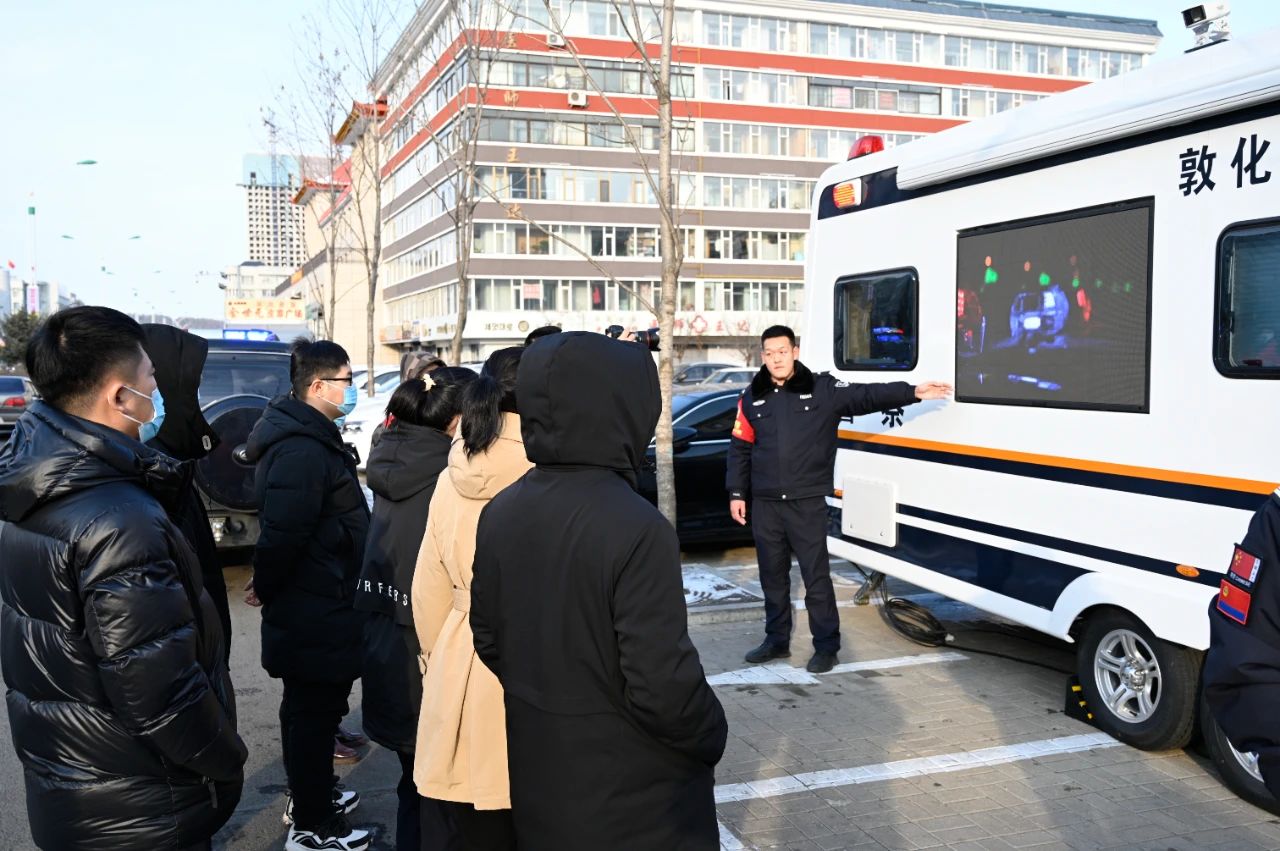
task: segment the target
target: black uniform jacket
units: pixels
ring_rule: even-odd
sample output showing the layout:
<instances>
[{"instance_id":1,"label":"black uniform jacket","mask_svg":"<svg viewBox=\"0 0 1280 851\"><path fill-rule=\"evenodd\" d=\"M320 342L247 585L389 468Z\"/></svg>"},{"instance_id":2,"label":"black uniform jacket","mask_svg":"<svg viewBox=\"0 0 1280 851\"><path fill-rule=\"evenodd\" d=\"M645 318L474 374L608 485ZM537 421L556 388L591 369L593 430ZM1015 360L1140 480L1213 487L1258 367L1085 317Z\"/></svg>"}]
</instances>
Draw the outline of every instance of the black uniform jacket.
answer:
<instances>
[{"instance_id":1,"label":"black uniform jacket","mask_svg":"<svg viewBox=\"0 0 1280 851\"><path fill-rule=\"evenodd\" d=\"M0 455L0 650L14 748L23 765L30 830L38 847L59 851L129 851L146 848L181 848L206 840L228 819L240 796L246 750L235 729L235 708L217 612L201 584L201 570L188 543L165 511L183 487L177 461L113 430L37 402L26 413Z\"/></svg>"},{"instance_id":2,"label":"black uniform jacket","mask_svg":"<svg viewBox=\"0 0 1280 851\"><path fill-rule=\"evenodd\" d=\"M636 474L657 421L660 404L656 370L644 347L576 331L545 338L527 350L520 364L517 394L526 454L537 466L496 496L482 514L478 529L470 618L478 656L497 674L505 693L512 808L519 846L530 851L588 849L718 849L713 769L723 753L727 732L725 717L688 635L677 537L672 526L634 488Z\"/></svg>"},{"instance_id":3,"label":"black uniform jacket","mask_svg":"<svg viewBox=\"0 0 1280 851\"><path fill-rule=\"evenodd\" d=\"M1280 491L1267 498L1252 520L1244 540L1231 552L1228 570L1220 585L1220 592L1210 605L1210 648L1205 660L1203 679L1204 694L1215 719L1237 750L1258 753L1260 770L1270 791L1280 797Z\"/></svg>"},{"instance_id":4,"label":"black uniform jacket","mask_svg":"<svg viewBox=\"0 0 1280 851\"><path fill-rule=\"evenodd\" d=\"M346 449L334 421L289 395L272 400L251 433L247 446L248 459L257 463L256 485L261 531L253 558L255 590L262 601L262 662L269 675L319 682L345 683L360 677L364 614L353 609L353 598L369 525L369 509L357 476L355 459Z\"/></svg>"},{"instance_id":5,"label":"black uniform jacket","mask_svg":"<svg viewBox=\"0 0 1280 851\"><path fill-rule=\"evenodd\" d=\"M727 462L726 486L731 499L797 499L830 495L840 419L903 407L917 402L913 385L902 382L860 384L841 381L826 373L814 374L797 360L793 376L781 387L775 385L766 367L762 368L740 399Z\"/></svg>"}]
</instances>

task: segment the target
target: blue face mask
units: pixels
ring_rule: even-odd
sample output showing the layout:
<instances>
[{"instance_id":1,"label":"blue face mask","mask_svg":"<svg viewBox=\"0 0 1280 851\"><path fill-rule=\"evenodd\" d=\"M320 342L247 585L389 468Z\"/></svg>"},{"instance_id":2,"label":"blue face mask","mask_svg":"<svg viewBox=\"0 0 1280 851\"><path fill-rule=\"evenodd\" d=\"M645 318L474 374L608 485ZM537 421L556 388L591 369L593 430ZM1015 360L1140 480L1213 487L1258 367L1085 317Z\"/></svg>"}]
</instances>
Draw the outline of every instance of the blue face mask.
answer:
<instances>
[{"instance_id":1,"label":"blue face mask","mask_svg":"<svg viewBox=\"0 0 1280 851\"><path fill-rule=\"evenodd\" d=\"M347 415L353 412L358 402L358 391L352 383L345 388L343 402L339 405L331 402L323 397L319 397L332 407L341 412L341 416L333 420L336 426L341 429L345 421Z\"/></svg>"},{"instance_id":2,"label":"blue face mask","mask_svg":"<svg viewBox=\"0 0 1280 851\"><path fill-rule=\"evenodd\" d=\"M147 396L125 385L126 390L139 396L149 399L153 408L153 417L148 421L141 421L121 412L124 416L139 425L139 441L145 444L157 436L165 418L164 399L159 389L154 390L151 395Z\"/></svg>"}]
</instances>

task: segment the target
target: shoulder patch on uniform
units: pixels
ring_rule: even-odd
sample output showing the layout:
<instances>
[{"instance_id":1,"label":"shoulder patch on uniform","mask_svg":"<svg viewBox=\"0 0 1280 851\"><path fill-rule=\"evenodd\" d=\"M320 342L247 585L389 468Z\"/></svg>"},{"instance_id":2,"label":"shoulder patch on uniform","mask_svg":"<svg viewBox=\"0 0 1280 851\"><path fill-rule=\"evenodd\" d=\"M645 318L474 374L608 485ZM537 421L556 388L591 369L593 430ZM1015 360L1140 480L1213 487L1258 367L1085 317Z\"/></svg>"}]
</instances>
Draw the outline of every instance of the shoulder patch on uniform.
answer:
<instances>
[{"instance_id":1,"label":"shoulder patch on uniform","mask_svg":"<svg viewBox=\"0 0 1280 851\"><path fill-rule=\"evenodd\" d=\"M1251 602L1251 594L1235 585L1225 578L1221 581L1220 592L1216 608L1224 615L1242 625L1247 625L1247 621Z\"/></svg>"},{"instance_id":2,"label":"shoulder patch on uniform","mask_svg":"<svg viewBox=\"0 0 1280 851\"><path fill-rule=\"evenodd\" d=\"M766 403L766 399L760 399L752 402L752 406L761 406Z\"/></svg>"},{"instance_id":3,"label":"shoulder patch on uniform","mask_svg":"<svg viewBox=\"0 0 1280 851\"><path fill-rule=\"evenodd\" d=\"M1262 560L1237 545L1235 548L1232 560L1228 570L1228 577L1247 590L1251 590L1258 579L1262 565Z\"/></svg>"},{"instance_id":4,"label":"shoulder patch on uniform","mask_svg":"<svg viewBox=\"0 0 1280 851\"><path fill-rule=\"evenodd\" d=\"M802 394L798 397L803 400L811 399L813 398L813 394Z\"/></svg>"},{"instance_id":5,"label":"shoulder patch on uniform","mask_svg":"<svg viewBox=\"0 0 1280 851\"><path fill-rule=\"evenodd\" d=\"M842 388L850 386L850 383L845 381L836 381L834 386L837 388Z\"/></svg>"}]
</instances>

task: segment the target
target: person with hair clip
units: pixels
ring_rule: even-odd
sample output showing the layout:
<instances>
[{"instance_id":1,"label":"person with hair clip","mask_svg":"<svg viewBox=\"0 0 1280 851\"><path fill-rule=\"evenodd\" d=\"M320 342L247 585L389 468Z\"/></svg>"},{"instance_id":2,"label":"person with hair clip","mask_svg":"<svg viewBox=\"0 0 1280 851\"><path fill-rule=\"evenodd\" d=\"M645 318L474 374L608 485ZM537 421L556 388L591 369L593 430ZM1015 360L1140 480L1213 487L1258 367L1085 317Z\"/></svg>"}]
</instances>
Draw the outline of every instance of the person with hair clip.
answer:
<instances>
[{"instance_id":1,"label":"person with hair clip","mask_svg":"<svg viewBox=\"0 0 1280 851\"><path fill-rule=\"evenodd\" d=\"M422 711L419 718L414 777L421 796L443 802L455 818L465 851L494 851L515 848L508 777L503 693L497 678L476 658L469 621L470 587L478 521L489 500L532 468L525 454L515 392L518 367L524 347L499 350L489 357L479 378L464 389L460 427L461 437L451 448L447 478L443 477L433 497L412 587L413 618L424 660Z\"/></svg>"},{"instance_id":2,"label":"person with hair clip","mask_svg":"<svg viewBox=\"0 0 1280 851\"><path fill-rule=\"evenodd\" d=\"M365 623L362 666L363 728L369 739L398 754L402 770L398 791L396 842L397 851L416 851L420 848L445 850L456 846L456 832L444 807L432 801L420 808L413 772L418 716L422 699L419 647L410 600L412 580L438 478L446 469L450 447L457 430L463 390L478 377L469 368L443 367L404 382L392 395L386 410L389 424L367 460L367 484L376 497L361 573L356 586L354 608L370 613Z\"/></svg>"}]
</instances>

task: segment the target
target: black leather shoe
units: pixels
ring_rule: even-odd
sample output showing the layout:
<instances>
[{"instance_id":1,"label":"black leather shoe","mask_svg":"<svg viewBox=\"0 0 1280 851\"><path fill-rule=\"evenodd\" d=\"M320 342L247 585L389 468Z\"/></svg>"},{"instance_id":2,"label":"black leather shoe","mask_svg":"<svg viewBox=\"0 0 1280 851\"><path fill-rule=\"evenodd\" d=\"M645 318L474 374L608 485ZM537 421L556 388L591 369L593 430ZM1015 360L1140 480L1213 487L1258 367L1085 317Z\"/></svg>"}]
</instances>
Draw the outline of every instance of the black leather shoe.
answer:
<instances>
[{"instance_id":1,"label":"black leather shoe","mask_svg":"<svg viewBox=\"0 0 1280 851\"><path fill-rule=\"evenodd\" d=\"M766 662L778 658L790 657L790 652L789 647L777 645L766 641L756 648L747 653L745 657L746 661L753 664Z\"/></svg>"},{"instance_id":2,"label":"black leather shoe","mask_svg":"<svg viewBox=\"0 0 1280 851\"><path fill-rule=\"evenodd\" d=\"M837 654L833 652L817 651L812 657L806 665L806 669L809 673L818 674L826 673L832 670L837 661Z\"/></svg>"}]
</instances>

